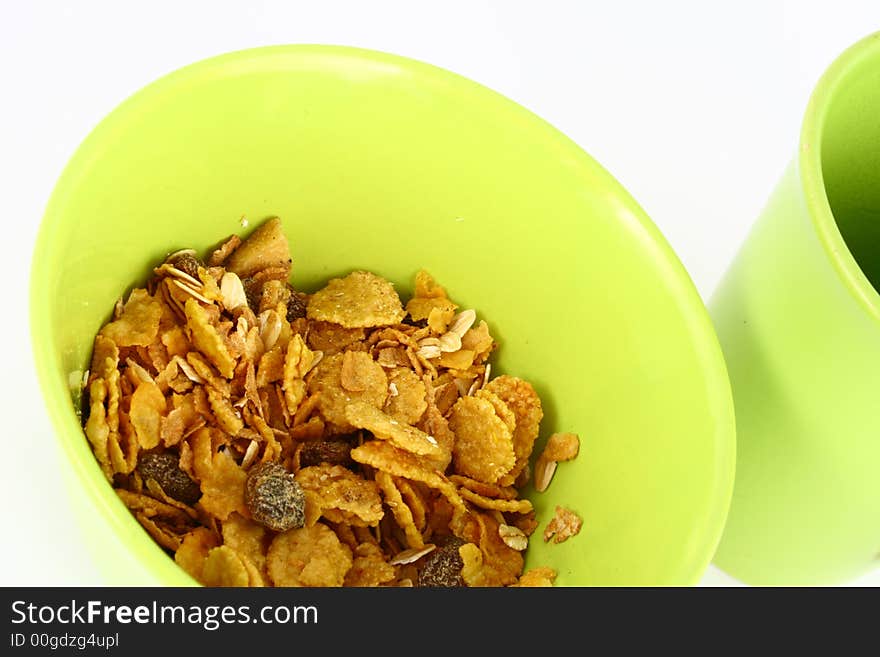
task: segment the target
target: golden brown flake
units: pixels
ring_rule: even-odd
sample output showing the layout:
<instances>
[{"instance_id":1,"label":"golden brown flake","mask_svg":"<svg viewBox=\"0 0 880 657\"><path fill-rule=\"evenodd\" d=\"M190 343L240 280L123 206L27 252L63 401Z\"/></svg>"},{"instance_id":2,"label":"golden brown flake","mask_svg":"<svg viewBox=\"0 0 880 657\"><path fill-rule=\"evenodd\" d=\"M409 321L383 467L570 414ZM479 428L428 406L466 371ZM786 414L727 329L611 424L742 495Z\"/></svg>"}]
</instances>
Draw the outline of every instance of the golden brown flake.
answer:
<instances>
[{"instance_id":1,"label":"golden brown flake","mask_svg":"<svg viewBox=\"0 0 880 657\"><path fill-rule=\"evenodd\" d=\"M332 322L347 328L365 328L399 323L405 315L399 297L390 282L372 273L363 271L356 271L343 278L332 279L325 288L321 289L310 297L307 308L308 319Z\"/></svg>"},{"instance_id":2,"label":"golden brown flake","mask_svg":"<svg viewBox=\"0 0 880 657\"><path fill-rule=\"evenodd\" d=\"M553 518L549 521L544 531L543 536L544 541L548 543L551 539L555 543L560 543L579 533L582 526L582 519L574 512L557 504Z\"/></svg>"}]
</instances>

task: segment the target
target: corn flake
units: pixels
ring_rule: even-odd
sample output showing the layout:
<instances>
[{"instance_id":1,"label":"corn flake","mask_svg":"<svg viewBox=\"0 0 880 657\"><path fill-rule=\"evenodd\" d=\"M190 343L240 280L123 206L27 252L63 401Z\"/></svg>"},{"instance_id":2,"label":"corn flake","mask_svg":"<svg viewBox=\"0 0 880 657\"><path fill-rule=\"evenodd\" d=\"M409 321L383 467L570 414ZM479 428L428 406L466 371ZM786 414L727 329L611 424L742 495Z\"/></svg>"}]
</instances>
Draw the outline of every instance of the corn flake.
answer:
<instances>
[{"instance_id":1,"label":"corn flake","mask_svg":"<svg viewBox=\"0 0 880 657\"><path fill-rule=\"evenodd\" d=\"M531 384L519 378L507 375L502 375L490 381L483 389L496 395L506 403L516 418L516 428L513 433L513 443L516 461L513 467L504 479L504 483L508 484L513 482L525 466L530 456L539 433L540 423L543 416L541 401Z\"/></svg>"},{"instance_id":2,"label":"corn flake","mask_svg":"<svg viewBox=\"0 0 880 657\"><path fill-rule=\"evenodd\" d=\"M579 449L579 439L577 434L569 433L554 433L549 437L545 446L540 456L548 460L558 461L567 461L573 459L577 456Z\"/></svg>"},{"instance_id":3,"label":"corn flake","mask_svg":"<svg viewBox=\"0 0 880 657\"><path fill-rule=\"evenodd\" d=\"M450 427L456 437L453 455L456 470L461 474L489 483L495 483L514 466L515 459L512 435L508 427L497 414L492 404L488 400L472 397L462 397L452 409L449 420Z\"/></svg>"},{"instance_id":4,"label":"corn flake","mask_svg":"<svg viewBox=\"0 0 880 657\"><path fill-rule=\"evenodd\" d=\"M560 543L579 533L582 526L582 519L574 512L557 504L553 517L547 525L543 534L543 541L548 542L552 539L553 543Z\"/></svg>"},{"instance_id":5,"label":"corn flake","mask_svg":"<svg viewBox=\"0 0 880 657\"><path fill-rule=\"evenodd\" d=\"M359 343L365 339L365 333L363 328L346 328L335 323L319 321L313 321L309 323L308 344L311 349L322 351L326 357L344 351L349 347Z\"/></svg>"},{"instance_id":6,"label":"corn flake","mask_svg":"<svg viewBox=\"0 0 880 657\"><path fill-rule=\"evenodd\" d=\"M355 461L378 469L393 475L424 483L430 488L436 489L443 494L456 509L464 510L464 504L454 487L441 472L433 468L417 456L398 448L387 442L379 440L371 440L351 450L351 458Z\"/></svg>"},{"instance_id":7,"label":"corn flake","mask_svg":"<svg viewBox=\"0 0 880 657\"><path fill-rule=\"evenodd\" d=\"M447 298L447 294L444 288L438 284L432 276L426 270L419 270L415 275L414 294L414 298Z\"/></svg>"},{"instance_id":8,"label":"corn flake","mask_svg":"<svg viewBox=\"0 0 880 657\"><path fill-rule=\"evenodd\" d=\"M458 491L462 498L483 509L517 513L527 513L533 509L532 505L528 499L502 499L487 497L467 488L463 487Z\"/></svg>"},{"instance_id":9,"label":"corn flake","mask_svg":"<svg viewBox=\"0 0 880 657\"><path fill-rule=\"evenodd\" d=\"M371 405L359 401L348 406L346 410L346 419L353 426L370 431L376 438L387 440L398 448L419 456L436 457L442 456L442 451L435 438L412 426L402 424L387 414Z\"/></svg>"},{"instance_id":10,"label":"corn flake","mask_svg":"<svg viewBox=\"0 0 880 657\"><path fill-rule=\"evenodd\" d=\"M166 410L166 402L164 396L156 384L152 382L142 381L137 387L131 397L129 417L138 439L141 449L148 450L155 447L160 443L161 423Z\"/></svg>"},{"instance_id":11,"label":"corn flake","mask_svg":"<svg viewBox=\"0 0 880 657\"><path fill-rule=\"evenodd\" d=\"M159 330L159 325L162 314L162 304L143 289L135 289L131 293L122 310L121 316L101 329L100 334L106 338L113 341L118 347L141 346L148 346L155 340Z\"/></svg>"},{"instance_id":12,"label":"corn flake","mask_svg":"<svg viewBox=\"0 0 880 657\"><path fill-rule=\"evenodd\" d=\"M520 577L515 586L524 587L552 587L557 575L556 571L548 567L537 567L528 570Z\"/></svg>"},{"instance_id":13,"label":"corn flake","mask_svg":"<svg viewBox=\"0 0 880 657\"><path fill-rule=\"evenodd\" d=\"M174 556L175 562L196 580L202 582L202 573L205 561L210 550L220 545L220 541L215 533L206 527L201 526L194 529L184 536L179 547L176 551Z\"/></svg>"},{"instance_id":14,"label":"corn flake","mask_svg":"<svg viewBox=\"0 0 880 657\"><path fill-rule=\"evenodd\" d=\"M353 565L344 578L344 586L359 587L376 587L393 581L396 577L396 569L390 565L380 547L374 543L366 542L357 545L354 549Z\"/></svg>"},{"instance_id":15,"label":"corn flake","mask_svg":"<svg viewBox=\"0 0 880 657\"><path fill-rule=\"evenodd\" d=\"M344 355L338 353L332 356L324 358L318 365L308 385L308 394L319 394L317 405L319 412L325 420L336 426L340 433L354 429L346 417L346 409L353 403L360 401L379 409L384 405L388 392L387 378L382 370L382 378L376 376L365 390L358 392L346 390L341 385L341 375Z\"/></svg>"},{"instance_id":16,"label":"corn flake","mask_svg":"<svg viewBox=\"0 0 880 657\"><path fill-rule=\"evenodd\" d=\"M267 565L270 578L276 586L294 587L299 586L313 587L342 586L346 575L352 566L353 560L351 548L341 543L334 532L324 524L318 523L312 526L294 529L278 534L273 540L268 550Z\"/></svg>"},{"instance_id":17,"label":"corn flake","mask_svg":"<svg viewBox=\"0 0 880 657\"><path fill-rule=\"evenodd\" d=\"M383 385L387 385L388 380L383 368L371 358L369 354L361 351L344 351L340 374L340 385L349 392L363 392L369 389L376 389Z\"/></svg>"},{"instance_id":18,"label":"corn flake","mask_svg":"<svg viewBox=\"0 0 880 657\"><path fill-rule=\"evenodd\" d=\"M384 496L386 505L390 508L398 525L403 529L407 544L410 549L420 549L424 547L423 538L414 520L412 512L404 500L391 475L382 471L376 473L375 479Z\"/></svg>"},{"instance_id":19,"label":"corn flake","mask_svg":"<svg viewBox=\"0 0 880 657\"><path fill-rule=\"evenodd\" d=\"M249 574L240 556L226 545L213 548L209 551L202 567L202 581L206 586L225 587L236 587L249 586Z\"/></svg>"},{"instance_id":20,"label":"corn flake","mask_svg":"<svg viewBox=\"0 0 880 657\"><path fill-rule=\"evenodd\" d=\"M215 326L211 323L208 312L195 299L191 298L186 301L185 310L190 338L194 347L213 363L222 376L228 379L233 378L236 362L228 349L222 336Z\"/></svg>"},{"instance_id":21,"label":"corn flake","mask_svg":"<svg viewBox=\"0 0 880 657\"><path fill-rule=\"evenodd\" d=\"M372 273L363 271L356 271L343 278L332 279L326 287L313 294L309 300L307 308L308 319L332 322L347 328L364 328L399 323L405 314L399 297L390 282Z\"/></svg>"},{"instance_id":22,"label":"corn flake","mask_svg":"<svg viewBox=\"0 0 880 657\"><path fill-rule=\"evenodd\" d=\"M323 514L330 519L340 516L352 524L360 524L371 526L377 525L383 514L381 500L376 482L367 479L339 465L323 464L301 468L295 477L305 491L310 491L315 494Z\"/></svg>"},{"instance_id":23,"label":"corn flake","mask_svg":"<svg viewBox=\"0 0 880 657\"><path fill-rule=\"evenodd\" d=\"M193 471L199 481L202 495L198 505L221 520L226 520L232 512L236 512L245 516L249 515L244 501L244 488L247 474L233 459L227 451L215 451L212 445L212 431L207 428L199 429L192 437Z\"/></svg>"},{"instance_id":24,"label":"corn flake","mask_svg":"<svg viewBox=\"0 0 880 657\"><path fill-rule=\"evenodd\" d=\"M267 529L261 525L236 513L232 513L222 524L222 532L223 544L235 551L238 555L246 559L262 573L265 569L269 535Z\"/></svg>"}]
</instances>

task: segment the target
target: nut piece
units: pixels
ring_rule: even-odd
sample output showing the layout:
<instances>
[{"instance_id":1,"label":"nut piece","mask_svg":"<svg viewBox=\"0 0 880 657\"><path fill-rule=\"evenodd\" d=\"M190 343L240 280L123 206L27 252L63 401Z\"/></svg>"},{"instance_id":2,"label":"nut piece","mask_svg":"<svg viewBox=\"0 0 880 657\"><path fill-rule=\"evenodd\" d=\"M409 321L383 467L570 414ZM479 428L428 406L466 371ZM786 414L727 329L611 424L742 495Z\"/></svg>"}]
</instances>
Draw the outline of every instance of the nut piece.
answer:
<instances>
[{"instance_id":1,"label":"nut piece","mask_svg":"<svg viewBox=\"0 0 880 657\"><path fill-rule=\"evenodd\" d=\"M457 334L459 338L463 337L466 332L471 328L475 321L476 317L476 311L472 309L468 309L461 312L454 316L448 328L448 333Z\"/></svg>"},{"instance_id":2,"label":"nut piece","mask_svg":"<svg viewBox=\"0 0 880 657\"><path fill-rule=\"evenodd\" d=\"M432 544L426 544L423 548L414 549L416 548L404 550L400 552L388 562L391 565L403 565L415 562L418 559L430 553L436 549L436 545Z\"/></svg>"},{"instance_id":3,"label":"nut piece","mask_svg":"<svg viewBox=\"0 0 880 657\"><path fill-rule=\"evenodd\" d=\"M549 438L542 452L536 460L534 471L534 483L536 491L541 492L546 490L552 479L559 461L571 460L577 456L579 449L579 439L576 433L554 433Z\"/></svg>"},{"instance_id":4,"label":"nut piece","mask_svg":"<svg viewBox=\"0 0 880 657\"><path fill-rule=\"evenodd\" d=\"M228 310L233 310L248 303L247 296L241 280L234 272L226 272L222 277L220 284L220 288L223 306Z\"/></svg>"},{"instance_id":5,"label":"nut piece","mask_svg":"<svg viewBox=\"0 0 880 657\"><path fill-rule=\"evenodd\" d=\"M422 357L429 360L433 358L438 358L441 354L441 347L434 345L427 345L419 348L417 354Z\"/></svg>"},{"instance_id":6,"label":"nut piece","mask_svg":"<svg viewBox=\"0 0 880 657\"><path fill-rule=\"evenodd\" d=\"M516 527L500 523L498 531L500 537L507 546L518 551L522 551L526 549L528 545L528 538L523 531Z\"/></svg>"},{"instance_id":7,"label":"nut piece","mask_svg":"<svg viewBox=\"0 0 880 657\"><path fill-rule=\"evenodd\" d=\"M552 460L545 459L542 454L536 461L534 471L534 487L539 492L543 492L547 490L556 470L557 462Z\"/></svg>"},{"instance_id":8,"label":"nut piece","mask_svg":"<svg viewBox=\"0 0 880 657\"><path fill-rule=\"evenodd\" d=\"M303 526L305 519L305 495L302 488L291 473L278 463L268 462L252 468L247 477L245 487L245 503L255 521L273 530L282 531Z\"/></svg>"},{"instance_id":9,"label":"nut piece","mask_svg":"<svg viewBox=\"0 0 880 657\"><path fill-rule=\"evenodd\" d=\"M461 335L451 331L440 337L438 346L441 352L446 352L450 353L458 351L462 347Z\"/></svg>"}]
</instances>

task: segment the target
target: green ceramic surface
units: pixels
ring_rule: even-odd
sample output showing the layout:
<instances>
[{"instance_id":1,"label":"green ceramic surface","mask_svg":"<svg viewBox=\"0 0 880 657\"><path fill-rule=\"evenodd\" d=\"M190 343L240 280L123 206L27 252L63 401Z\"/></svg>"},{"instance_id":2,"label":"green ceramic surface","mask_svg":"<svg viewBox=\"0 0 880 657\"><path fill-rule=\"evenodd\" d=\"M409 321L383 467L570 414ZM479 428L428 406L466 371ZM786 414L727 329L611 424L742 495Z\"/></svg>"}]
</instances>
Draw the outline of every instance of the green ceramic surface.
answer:
<instances>
[{"instance_id":1,"label":"green ceramic surface","mask_svg":"<svg viewBox=\"0 0 880 657\"><path fill-rule=\"evenodd\" d=\"M144 281L150 267L171 250L189 246L204 250L240 228L243 214L253 226L270 215L282 216L294 255L293 285L311 291L327 278L357 268L371 269L393 280L404 297L418 268L428 268L463 307L476 307L500 342L493 373L514 373L533 382L546 403L541 441L553 430L577 431L583 438L580 457L560 466L549 492L532 495L542 527L559 503L575 509L585 519L582 534L558 546L535 541L527 562L559 569L558 584L691 584L698 580L715 551L731 496L735 451L732 401L724 363L708 315L683 267L641 209L610 175L567 138L521 107L477 84L434 67L390 55L340 47L284 46L232 53L184 68L143 89L110 114L80 146L54 191L40 231L32 274L32 330L37 367L86 536L112 584L181 584L189 581L129 516L102 477L80 429L67 387L69 372L86 368L92 339L122 291Z\"/></svg>"},{"instance_id":2,"label":"green ceramic surface","mask_svg":"<svg viewBox=\"0 0 880 657\"><path fill-rule=\"evenodd\" d=\"M873 284L880 283L880 33L856 43L833 63L817 85L806 110L798 152L709 305L728 364L737 414L738 444L736 485L728 523L717 557L718 566L752 584L837 584L876 566L880 542L880 298Z\"/></svg>"}]
</instances>

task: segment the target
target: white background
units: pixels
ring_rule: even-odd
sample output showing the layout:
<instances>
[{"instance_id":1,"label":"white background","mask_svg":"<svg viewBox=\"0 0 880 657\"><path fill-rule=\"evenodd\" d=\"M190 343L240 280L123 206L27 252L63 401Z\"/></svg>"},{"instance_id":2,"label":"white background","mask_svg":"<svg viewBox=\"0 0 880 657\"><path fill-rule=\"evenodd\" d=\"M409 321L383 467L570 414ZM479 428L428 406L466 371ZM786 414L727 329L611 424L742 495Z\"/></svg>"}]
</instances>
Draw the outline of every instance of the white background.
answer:
<instances>
[{"instance_id":1,"label":"white background","mask_svg":"<svg viewBox=\"0 0 880 657\"><path fill-rule=\"evenodd\" d=\"M2 419L0 585L95 585L103 583L68 514L53 439L33 372L27 316L27 286L32 244L47 198L67 159L91 128L118 103L148 82L187 63L222 52L260 45L299 42L356 45L413 57L461 73L514 99L558 127L608 168L644 207L677 252L705 299L709 296L795 149L800 121L810 91L826 66L847 46L880 27L880 4L876 0L821 2L534 2L242 2L27 2L0 0L0 205L3 231L0 262L5 289L0 326L0 415ZM712 568L702 581L710 586L736 583ZM880 572L854 583L880 586Z\"/></svg>"}]
</instances>

